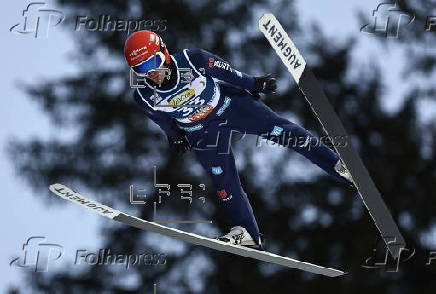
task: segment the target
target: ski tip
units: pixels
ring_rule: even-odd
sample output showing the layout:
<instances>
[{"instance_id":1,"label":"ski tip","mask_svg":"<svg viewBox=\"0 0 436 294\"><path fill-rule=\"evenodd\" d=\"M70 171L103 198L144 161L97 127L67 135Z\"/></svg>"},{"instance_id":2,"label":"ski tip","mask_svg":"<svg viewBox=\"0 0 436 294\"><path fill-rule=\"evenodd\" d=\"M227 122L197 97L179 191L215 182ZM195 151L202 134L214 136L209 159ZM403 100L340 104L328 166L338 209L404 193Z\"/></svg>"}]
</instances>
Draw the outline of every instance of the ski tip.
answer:
<instances>
[{"instance_id":1,"label":"ski tip","mask_svg":"<svg viewBox=\"0 0 436 294\"><path fill-rule=\"evenodd\" d=\"M262 13L261 19L264 18L273 17L275 16L271 13L264 13L263 15Z\"/></svg>"},{"instance_id":2,"label":"ski tip","mask_svg":"<svg viewBox=\"0 0 436 294\"><path fill-rule=\"evenodd\" d=\"M59 183L56 183L49 186L49 189L51 192L59 197L72 202L88 209L96 212L101 215L112 219L122 213L117 210L100 203L100 202L94 200L87 197L64 185Z\"/></svg>"},{"instance_id":3,"label":"ski tip","mask_svg":"<svg viewBox=\"0 0 436 294\"><path fill-rule=\"evenodd\" d=\"M55 183L48 186L49 190L53 192L53 190L57 187L63 186L63 185L59 183Z\"/></svg>"},{"instance_id":4,"label":"ski tip","mask_svg":"<svg viewBox=\"0 0 436 294\"><path fill-rule=\"evenodd\" d=\"M68 187L63 184L59 183L56 183L49 185L49 191L53 192L53 193L58 195L59 197L58 192L61 190L68 190L72 192L76 192L75 191Z\"/></svg>"},{"instance_id":5,"label":"ski tip","mask_svg":"<svg viewBox=\"0 0 436 294\"><path fill-rule=\"evenodd\" d=\"M268 20L275 19L275 16L271 13L266 13L264 14L260 17L258 22L259 26L259 28L262 23L267 21Z\"/></svg>"}]
</instances>

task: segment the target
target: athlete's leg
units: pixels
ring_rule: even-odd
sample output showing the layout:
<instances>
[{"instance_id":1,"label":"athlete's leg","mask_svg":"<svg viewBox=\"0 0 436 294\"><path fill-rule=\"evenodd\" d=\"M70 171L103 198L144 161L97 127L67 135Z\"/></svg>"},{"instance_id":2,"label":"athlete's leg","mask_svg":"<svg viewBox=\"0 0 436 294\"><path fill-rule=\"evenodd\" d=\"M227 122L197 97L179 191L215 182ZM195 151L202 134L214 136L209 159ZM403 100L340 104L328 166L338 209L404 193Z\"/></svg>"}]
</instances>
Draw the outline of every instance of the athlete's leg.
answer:
<instances>
[{"instance_id":1,"label":"athlete's leg","mask_svg":"<svg viewBox=\"0 0 436 294\"><path fill-rule=\"evenodd\" d=\"M231 148L218 148L215 143L219 141L219 145L226 144L226 137L228 138L228 132L223 131L218 134L218 124L216 121L207 127L207 133L200 137L197 132L195 140L193 135L188 134L188 138L194 147L195 153L197 158L211 178L218 196L219 204L224 210L229 222L232 227L237 226L242 226L248 231L257 245L259 238L259 229L253 211L246 194L242 188L236 167L234 157ZM225 152L220 152L219 149L227 151ZM219 140L214 139L219 137Z\"/></svg>"},{"instance_id":2,"label":"athlete's leg","mask_svg":"<svg viewBox=\"0 0 436 294\"><path fill-rule=\"evenodd\" d=\"M281 117L264 104L251 98L248 94L231 97L230 108L223 114L223 118L229 121L229 127L241 131L245 131L250 134L256 134L268 140L272 140L277 143L292 149L301 154L339 181L345 183L350 184L335 171L334 167L340 158L337 153L328 147L318 138L300 126L286 119Z\"/></svg>"}]
</instances>

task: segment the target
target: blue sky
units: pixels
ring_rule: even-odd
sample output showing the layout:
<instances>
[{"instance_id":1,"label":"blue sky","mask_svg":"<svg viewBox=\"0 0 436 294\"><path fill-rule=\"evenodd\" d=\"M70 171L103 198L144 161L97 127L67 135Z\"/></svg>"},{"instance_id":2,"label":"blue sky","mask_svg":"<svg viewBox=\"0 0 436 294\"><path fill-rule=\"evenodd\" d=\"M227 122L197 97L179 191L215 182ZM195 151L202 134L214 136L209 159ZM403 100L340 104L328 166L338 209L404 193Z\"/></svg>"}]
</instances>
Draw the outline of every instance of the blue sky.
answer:
<instances>
[{"instance_id":1,"label":"blue sky","mask_svg":"<svg viewBox=\"0 0 436 294\"><path fill-rule=\"evenodd\" d=\"M66 139L72 134L60 132L51 123L36 103L32 102L20 89L20 82L35 84L66 75L74 75L78 70L77 65L69 60L69 53L75 50L71 35L84 32L67 32L59 27L54 28L47 39L36 39L31 36L13 34L8 31L11 26L21 21L21 13L29 1L19 1L8 1L3 10L3 16L0 20L2 29L0 33L2 42L0 49L2 60L1 83L3 94L0 110L0 141L2 146L0 154L1 169L0 180L4 198L7 204L0 217L1 224L2 248L0 259L0 291L4 292L7 286L21 282L24 269L9 266L10 260L14 257L21 255L21 247L27 238L38 235L46 236L50 242L57 243L64 246L66 258L56 265L60 267L68 263L67 259L72 259L76 249L83 248L90 250L99 248L100 242L98 226L105 220L97 215L68 204L48 207L39 200L43 197L36 197L20 176L16 174L4 151L6 143L12 139L26 139L38 137L48 139L61 136ZM377 60L383 70L383 75L387 82L384 99L384 106L390 110L395 110L401 101L406 84L398 82L403 68L403 53L392 46L388 51L379 44L373 36L358 33L363 24L359 23L355 11L360 8L369 17L380 1L300 0L296 3L303 29L308 29L311 22L316 21L328 35L335 39L342 39L352 35L358 38L358 45L353 54L357 66L370 60ZM46 1L51 8L61 8L51 1Z\"/></svg>"},{"instance_id":2,"label":"blue sky","mask_svg":"<svg viewBox=\"0 0 436 294\"><path fill-rule=\"evenodd\" d=\"M32 102L20 89L20 82L35 84L61 76L74 74L77 70L74 64L68 60L68 53L74 49L73 43L69 35L60 30L54 29L47 39L36 39L31 36L20 35L9 32L11 26L21 21L21 13L28 2L20 1L9 1L7 5L3 10L3 16L0 21L2 29L0 33L2 41L1 52L2 59L1 84L3 95L1 100L0 117L2 127L0 131L0 139L1 145L0 160L2 168L0 172L0 182L2 186L2 196L7 202L7 208L2 212L0 231L2 238L2 251L0 257L0 292L5 292L5 287L11 283L17 284L23 275L23 269L9 266L10 259L21 255L21 247L27 238L40 235L48 237L48 241L64 245L66 253L73 252L78 248L96 248L99 243L98 223L102 220L94 215L68 205L56 206L47 206L39 200L44 197L35 197L25 182L15 173L12 163L7 157L4 151L7 142L11 139L26 139L38 137L48 139L59 136L68 137L70 134L59 134L59 130L51 124L49 120L36 103Z\"/></svg>"}]
</instances>

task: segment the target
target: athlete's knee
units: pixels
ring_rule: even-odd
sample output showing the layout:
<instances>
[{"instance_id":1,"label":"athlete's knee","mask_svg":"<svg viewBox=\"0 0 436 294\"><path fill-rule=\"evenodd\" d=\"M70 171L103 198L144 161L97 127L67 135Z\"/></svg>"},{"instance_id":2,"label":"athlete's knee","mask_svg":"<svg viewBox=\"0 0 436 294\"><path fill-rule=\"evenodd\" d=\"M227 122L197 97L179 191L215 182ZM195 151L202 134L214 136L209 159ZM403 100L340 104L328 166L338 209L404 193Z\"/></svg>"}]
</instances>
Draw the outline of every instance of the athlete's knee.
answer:
<instances>
[{"instance_id":1,"label":"athlete's knee","mask_svg":"<svg viewBox=\"0 0 436 294\"><path fill-rule=\"evenodd\" d=\"M226 167L219 165L209 166L209 173L212 179L214 186L217 190L221 189L223 187L227 187L232 179L230 178L229 177L229 170L226 169Z\"/></svg>"},{"instance_id":2,"label":"athlete's knee","mask_svg":"<svg viewBox=\"0 0 436 294\"><path fill-rule=\"evenodd\" d=\"M230 200L236 197L240 197L244 193L239 180L238 176L234 174L231 170L226 170L226 168L222 166L212 166L210 170L212 178L212 181L217 192L217 196L220 201L225 202Z\"/></svg>"},{"instance_id":3,"label":"athlete's knee","mask_svg":"<svg viewBox=\"0 0 436 294\"><path fill-rule=\"evenodd\" d=\"M260 136L260 140L258 140L257 145L258 147L262 145L262 140L264 140L267 145L279 145L291 148L298 148L305 147L310 148L315 146L319 143L316 137L315 137L309 132L296 124L289 121L272 125L268 131Z\"/></svg>"},{"instance_id":4,"label":"athlete's knee","mask_svg":"<svg viewBox=\"0 0 436 294\"><path fill-rule=\"evenodd\" d=\"M277 123L272 125L268 127L266 132L260 134L256 143L256 146L259 147L264 143L267 145L277 145L275 144L283 145L282 139L283 139L286 132L284 125L278 122Z\"/></svg>"}]
</instances>

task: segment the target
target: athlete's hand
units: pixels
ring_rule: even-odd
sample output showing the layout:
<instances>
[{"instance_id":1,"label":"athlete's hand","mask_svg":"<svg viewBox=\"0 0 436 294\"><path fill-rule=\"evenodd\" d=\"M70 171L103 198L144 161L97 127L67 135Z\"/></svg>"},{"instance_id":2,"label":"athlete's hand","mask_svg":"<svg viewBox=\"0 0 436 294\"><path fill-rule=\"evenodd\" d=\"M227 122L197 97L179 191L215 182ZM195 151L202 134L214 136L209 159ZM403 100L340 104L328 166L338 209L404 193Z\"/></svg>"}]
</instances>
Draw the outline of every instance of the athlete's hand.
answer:
<instances>
[{"instance_id":1,"label":"athlete's hand","mask_svg":"<svg viewBox=\"0 0 436 294\"><path fill-rule=\"evenodd\" d=\"M188 141L185 135L180 134L180 135L169 137L168 138L169 145L172 150L179 154L182 154L190 150L191 148L191 146Z\"/></svg>"},{"instance_id":2,"label":"athlete's hand","mask_svg":"<svg viewBox=\"0 0 436 294\"><path fill-rule=\"evenodd\" d=\"M255 85L253 90L252 93L256 98L259 98L259 93L270 94L275 92L277 88L277 81L276 79L271 77L271 74L269 74L259 77L255 77Z\"/></svg>"}]
</instances>

